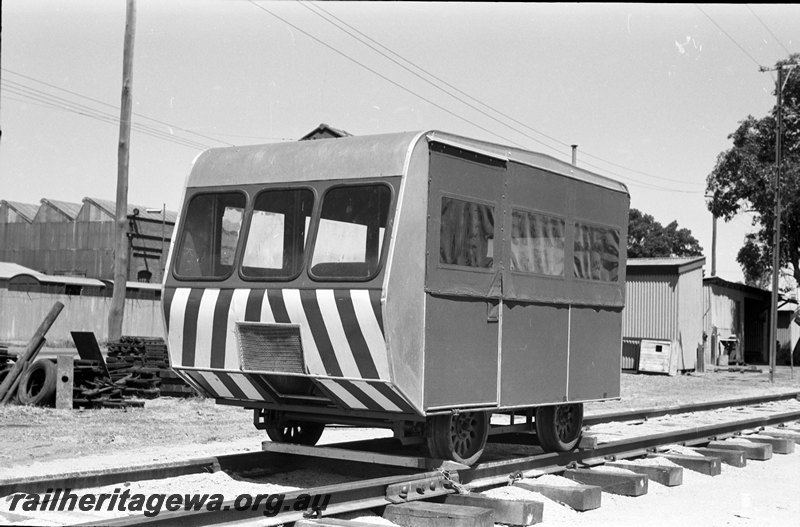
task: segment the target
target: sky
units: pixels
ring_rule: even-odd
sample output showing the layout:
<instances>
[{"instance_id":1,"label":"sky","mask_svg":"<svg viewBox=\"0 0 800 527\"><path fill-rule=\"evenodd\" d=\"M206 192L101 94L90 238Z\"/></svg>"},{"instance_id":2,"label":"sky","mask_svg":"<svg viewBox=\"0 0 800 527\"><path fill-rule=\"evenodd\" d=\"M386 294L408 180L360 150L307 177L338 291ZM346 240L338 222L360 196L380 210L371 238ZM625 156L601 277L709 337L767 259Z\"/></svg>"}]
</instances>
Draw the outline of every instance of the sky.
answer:
<instances>
[{"instance_id":1,"label":"sky","mask_svg":"<svg viewBox=\"0 0 800 527\"><path fill-rule=\"evenodd\" d=\"M712 218L705 205L705 181L719 154L730 147L729 135L746 116L763 117L774 107L775 73L758 71L799 50L800 4L600 4L353 2L269 2L238 0L137 0L132 89L134 115L130 159L129 202L146 207L177 210L192 161L206 148L295 140L322 123L359 135L433 129L532 150L570 162L572 144L578 145L578 165L627 184L632 205L665 225L674 220L692 232L706 251L706 275L710 271ZM122 0L4 0L0 60L0 199L37 204L41 198L79 202L85 197L115 199L126 2ZM741 216L718 226L717 275L734 282L744 279L735 258L752 218Z\"/></svg>"}]
</instances>

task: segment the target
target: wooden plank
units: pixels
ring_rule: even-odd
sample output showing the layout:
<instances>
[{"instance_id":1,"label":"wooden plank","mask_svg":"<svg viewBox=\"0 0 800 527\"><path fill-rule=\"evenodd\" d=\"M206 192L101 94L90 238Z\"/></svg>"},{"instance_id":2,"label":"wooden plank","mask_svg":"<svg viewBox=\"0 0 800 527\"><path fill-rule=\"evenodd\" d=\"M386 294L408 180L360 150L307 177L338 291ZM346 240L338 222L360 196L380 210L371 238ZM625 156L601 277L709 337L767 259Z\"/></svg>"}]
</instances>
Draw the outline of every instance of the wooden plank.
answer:
<instances>
[{"instance_id":1,"label":"wooden plank","mask_svg":"<svg viewBox=\"0 0 800 527\"><path fill-rule=\"evenodd\" d=\"M767 435L756 434L752 435L741 436L744 439L757 443L772 445L772 452L776 454L787 454L795 452L794 440L787 438L778 438L769 436Z\"/></svg>"},{"instance_id":2,"label":"wooden plank","mask_svg":"<svg viewBox=\"0 0 800 527\"><path fill-rule=\"evenodd\" d=\"M754 444L750 445L739 442L721 441L711 441L707 447L717 449L739 450L744 452L747 459L758 460L767 460L772 458L772 446L768 444Z\"/></svg>"},{"instance_id":3,"label":"wooden plank","mask_svg":"<svg viewBox=\"0 0 800 527\"><path fill-rule=\"evenodd\" d=\"M645 475L650 480L666 486L677 486L682 484L683 469L679 466L649 465L638 463L631 461L620 461L616 462L609 462L605 464L607 466L625 469L636 473Z\"/></svg>"},{"instance_id":4,"label":"wooden plank","mask_svg":"<svg viewBox=\"0 0 800 527\"><path fill-rule=\"evenodd\" d=\"M602 467L588 469L568 469L564 471L563 476L578 482L585 484L600 486L604 492L628 496L638 496L646 494L648 489L648 477L642 474L630 473L624 473L615 471L603 470Z\"/></svg>"},{"instance_id":5,"label":"wooden plank","mask_svg":"<svg viewBox=\"0 0 800 527\"><path fill-rule=\"evenodd\" d=\"M536 479L524 479L513 483L513 485L523 489L539 493L550 499L564 504L577 511L585 511L599 508L601 504L602 489L598 486L590 485L571 485L567 486L551 485L536 483Z\"/></svg>"},{"instance_id":6,"label":"wooden plank","mask_svg":"<svg viewBox=\"0 0 800 527\"><path fill-rule=\"evenodd\" d=\"M73 410L73 404L74 370L74 357L71 355L58 355L57 360L56 400L56 409L65 410Z\"/></svg>"},{"instance_id":7,"label":"wooden plank","mask_svg":"<svg viewBox=\"0 0 800 527\"><path fill-rule=\"evenodd\" d=\"M494 522L507 525L522 526L532 525L542 522L544 503L533 500L516 500L495 498L473 494L448 494L445 500L446 504L487 508L494 511Z\"/></svg>"},{"instance_id":8,"label":"wooden plank","mask_svg":"<svg viewBox=\"0 0 800 527\"><path fill-rule=\"evenodd\" d=\"M736 450L712 448L707 448L695 447L691 449L697 453L706 456L710 456L719 458L725 464L740 468L746 466L746 457L744 452L740 450Z\"/></svg>"},{"instance_id":9,"label":"wooden plank","mask_svg":"<svg viewBox=\"0 0 800 527\"><path fill-rule=\"evenodd\" d=\"M401 504L391 504L386 507L382 517L402 527L494 527L493 511L487 508L453 505L422 501L415 501Z\"/></svg>"},{"instance_id":10,"label":"wooden plank","mask_svg":"<svg viewBox=\"0 0 800 527\"><path fill-rule=\"evenodd\" d=\"M318 446L309 446L268 441L262 441L262 450L266 451L331 459L350 460L393 466L430 470L440 468L447 470L458 470L470 468L465 465L447 460L439 460L422 457L391 455L367 451Z\"/></svg>"},{"instance_id":11,"label":"wooden plank","mask_svg":"<svg viewBox=\"0 0 800 527\"><path fill-rule=\"evenodd\" d=\"M719 457L699 456L684 455L678 454L656 453L652 453L646 456L650 458L661 457L667 459L684 468L710 476L715 476L721 474L721 461Z\"/></svg>"}]
</instances>

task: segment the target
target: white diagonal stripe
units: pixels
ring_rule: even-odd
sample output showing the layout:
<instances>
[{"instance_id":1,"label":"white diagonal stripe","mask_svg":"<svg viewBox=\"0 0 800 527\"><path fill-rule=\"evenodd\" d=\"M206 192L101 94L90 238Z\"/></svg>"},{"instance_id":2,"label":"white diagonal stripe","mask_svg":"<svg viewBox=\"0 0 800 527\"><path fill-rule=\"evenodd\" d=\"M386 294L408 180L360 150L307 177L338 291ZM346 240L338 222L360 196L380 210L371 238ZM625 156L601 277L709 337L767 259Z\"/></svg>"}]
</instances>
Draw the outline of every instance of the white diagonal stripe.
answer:
<instances>
[{"instance_id":1,"label":"white diagonal stripe","mask_svg":"<svg viewBox=\"0 0 800 527\"><path fill-rule=\"evenodd\" d=\"M343 377L352 377L359 378L363 377L359 370L346 336L336 302L333 290L329 289L321 289L316 292L319 308L330 340L337 360L342 371Z\"/></svg>"},{"instance_id":2,"label":"white diagonal stripe","mask_svg":"<svg viewBox=\"0 0 800 527\"><path fill-rule=\"evenodd\" d=\"M234 396L232 394L222 382L214 373L210 372L202 371L195 372L203 377L210 386L219 397L223 397L230 398Z\"/></svg>"},{"instance_id":3,"label":"white diagonal stripe","mask_svg":"<svg viewBox=\"0 0 800 527\"><path fill-rule=\"evenodd\" d=\"M306 364L311 374L324 375L331 374L325 370L319 351L317 347L301 302L300 291L296 289L283 289L283 298L290 321L300 326L301 338L301 343Z\"/></svg>"},{"instance_id":4,"label":"white diagonal stripe","mask_svg":"<svg viewBox=\"0 0 800 527\"><path fill-rule=\"evenodd\" d=\"M259 392L255 388L249 380L245 376L241 374L229 373L230 378L234 381L245 394L248 399L259 401L264 399Z\"/></svg>"},{"instance_id":5,"label":"white diagonal stripe","mask_svg":"<svg viewBox=\"0 0 800 527\"><path fill-rule=\"evenodd\" d=\"M273 323L275 322L274 316L272 312L271 307L269 303L269 291L265 289L264 293L261 306L260 322Z\"/></svg>"},{"instance_id":6,"label":"white diagonal stripe","mask_svg":"<svg viewBox=\"0 0 800 527\"><path fill-rule=\"evenodd\" d=\"M363 335L376 368L379 378L385 380L389 380L389 370L387 350L384 338L372 307L368 290L351 290L351 296L355 313Z\"/></svg>"},{"instance_id":7,"label":"white diagonal stripe","mask_svg":"<svg viewBox=\"0 0 800 527\"><path fill-rule=\"evenodd\" d=\"M346 390L334 381L319 379L317 380L324 385L328 389L349 408L354 409L364 409L368 408Z\"/></svg>"},{"instance_id":8,"label":"white diagonal stripe","mask_svg":"<svg viewBox=\"0 0 800 527\"><path fill-rule=\"evenodd\" d=\"M399 407L368 383L359 381L351 381L356 387L362 390L366 396L370 398L380 405L384 410L392 412L398 412L403 411Z\"/></svg>"},{"instance_id":9,"label":"white diagonal stripe","mask_svg":"<svg viewBox=\"0 0 800 527\"><path fill-rule=\"evenodd\" d=\"M235 330L237 320L242 322L245 318L246 307L250 289L236 289L233 293L230 307L228 313L226 330L225 353L224 368L227 370L237 370L241 369L239 356L238 345Z\"/></svg>"},{"instance_id":10,"label":"white diagonal stripe","mask_svg":"<svg viewBox=\"0 0 800 527\"><path fill-rule=\"evenodd\" d=\"M168 341L170 361L172 366L182 366L184 324L187 304L191 288L177 288L174 293L170 308Z\"/></svg>"},{"instance_id":11,"label":"white diagonal stripe","mask_svg":"<svg viewBox=\"0 0 800 527\"><path fill-rule=\"evenodd\" d=\"M213 322L214 314L220 289L205 289L200 303L198 315L195 349L194 367L210 367L211 349L211 344L213 332Z\"/></svg>"}]
</instances>

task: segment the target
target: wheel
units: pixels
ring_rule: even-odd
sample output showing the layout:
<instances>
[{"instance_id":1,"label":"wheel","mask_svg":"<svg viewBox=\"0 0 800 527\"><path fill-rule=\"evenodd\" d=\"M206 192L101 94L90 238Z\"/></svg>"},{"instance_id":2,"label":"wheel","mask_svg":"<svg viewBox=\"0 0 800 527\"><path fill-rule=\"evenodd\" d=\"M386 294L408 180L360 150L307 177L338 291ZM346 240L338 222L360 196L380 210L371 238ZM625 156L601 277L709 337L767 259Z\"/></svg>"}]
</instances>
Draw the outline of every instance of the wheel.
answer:
<instances>
[{"instance_id":1,"label":"wheel","mask_svg":"<svg viewBox=\"0 0 800 527\"><path fill-rule=\"evenodd\" d=\"M18 391L18 398L21 404L28 405L36 405L40 406L49 405L54 402L57 382L57 369L55 364L49 360L43 359L34 362L21 376Z\"/></svg>"},{"instance_id":2,"label":"wheel","mask_svg":"<svg viewBox=\"0 0 800 527\"><path fill-rule=\"evenodd\" d=\"M540 444L545 451L570 451L577 445L581 435L583 416L583 407L582 403L541 407L536 409L535 424Z\"/></svg>"},{"instance_id":3,"label":"wheel","mask_svg":"<svg viewBox=\"0 0 800 527\"><path fill-rule=\"evenodd\" d=\"M267 425L266 430L267 434L272 441L276 442L296 444L311 446L315 445L324 431L325 425L321 423L307 422L288 422L281 426L275 425Z\"/></svg>"},{"instance_id":4,"label":"wheel","mask_svg":"<svg viewBox=\"0 0 800 527\"><path fill-rule=\"evenodd\" d=\"M426 437L429 454L433 457L439 459L448 459L467 465L472 465L479 459L483 452L486 444L489 428L489 416L487 412L476 411L474 412L462 412L454 414L435 416L429 419L427 427Z\"/></svg>"}]
</instances>

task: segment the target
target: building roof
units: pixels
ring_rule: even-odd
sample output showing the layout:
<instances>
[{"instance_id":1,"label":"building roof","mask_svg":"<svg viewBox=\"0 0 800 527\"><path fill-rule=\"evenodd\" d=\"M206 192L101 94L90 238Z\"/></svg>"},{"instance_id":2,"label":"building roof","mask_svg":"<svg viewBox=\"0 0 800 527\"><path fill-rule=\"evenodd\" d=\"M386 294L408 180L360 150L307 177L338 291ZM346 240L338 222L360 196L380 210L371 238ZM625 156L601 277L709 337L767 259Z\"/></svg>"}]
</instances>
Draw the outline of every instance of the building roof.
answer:
<instances>
[{"instance_id":1,"label":"building roof","mask_svg":"<svg viewBox=\"0 0 800 527\"><path fill-rule=\"evenodd\" d=\"M756 287L740 283L732 282L728 281L717 276L703 277L703 285L712 285L728 289L740 291L752 294L752 295L766 297L770 296L770 291Z\"/></svg>"},{"instance_id":2,"label":"building roof","mask_svg":"<svg viewBox=\"0 0 800 527\"><path fill-rule=\"evenodd\" d=\"M137 218L151 221L162 222L162 215L161 211L157 212L147 212L148 208L141 206L129 203L127 207L127 215L130 216L134 215L135 211L138 211ZM84 203L91 203L111 217L113 219L116 214L116 201L87 197L83 198ZM165 214L165 219L166 223L175 223L177 217L177 213L166 209Z\"/></svg>"},{"instance_id":3,"label":"building roof","mask_svg":"<svg viewBox=\"0 0 800 527\"><path fill-rule=\"evenodd\" d=\"M72 221L75 220L82 206L81 204L48 199L44 197L41 201L42 206L49 206L59 211Z\"/></svg>"},{"instance_id":4,"label":"building roof","mask_svg":"<svg viewBox=\"0 0 800 527\"><path fill-rule=\"evenodd\" d=\"M655 258L628 258L626 268L627 274L643 274L655 272L676 272L680 274L700 268L705 264L705 256L697 257L677 257Z\"/></svg>"},{"instance_id":5,"label":"building roof","mask_svg":"<svg viewBox=\"0 0 800 527\"><path fill-rule=\"evenodd\" d=\"M31 204L2 200L0 202L16 212L21 217L29 223L31 223L37 212L39 207L39 204Z\"/></svg>"},{"instance_id":6,"label":"building roof","mask_svg":"<svg viewBox=\"0 0 800 527\"><path fill-rule=\"evenodd\" d=\"M35 279L41 284L59 284L85 286L104 288L113 288L113 281L102 280L84 277L61 275L48 275L15 263L9 262L0 262L0 280L8 281L20 276L28 276ZM155 284L126 281L126 289L155 290L161 290L161 284Z\"/></svg>"},{"instance_id":7,"label":"building roof","mask_svg":"<svg viewBox=\"0 0 800 527\"><path fill-rule=\"evenodd\" d=\"M299 139L300 140L312 140L321 139L336 138L352 136L349 132L331 127L325 123L321 123L319 126Z\"/></svg>"}]
</instances>

